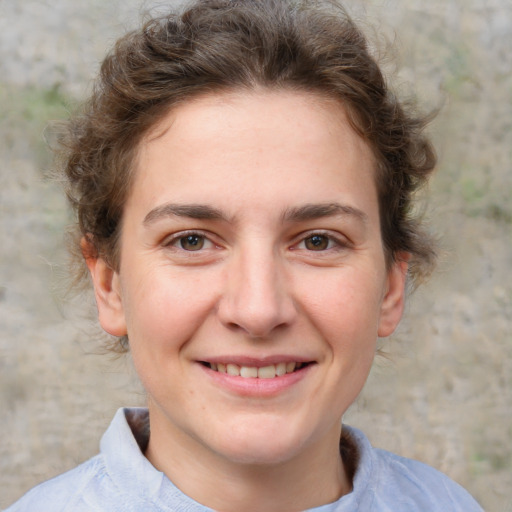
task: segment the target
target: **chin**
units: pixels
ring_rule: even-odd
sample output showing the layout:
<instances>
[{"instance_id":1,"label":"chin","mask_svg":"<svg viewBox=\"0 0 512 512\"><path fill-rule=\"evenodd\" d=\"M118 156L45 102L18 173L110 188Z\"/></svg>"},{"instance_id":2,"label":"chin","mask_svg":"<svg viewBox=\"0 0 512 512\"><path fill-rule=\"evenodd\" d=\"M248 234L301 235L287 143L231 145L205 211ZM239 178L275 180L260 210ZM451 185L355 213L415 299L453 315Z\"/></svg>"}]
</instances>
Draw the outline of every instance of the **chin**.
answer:
<instances>
[{"instance_id":1,"label":"chin","mask_svg":"<svg viewBox=\"0 0 512 512\"><path fill-rule=\"evenodd\" d=\"M246 443L246 446L231 446L228 450L224 450L223 454L225 458L230 460L230 462L249 466L276 466L287 462L293 459L295 455L299 450L285 443L281 444L271 443L262 444Z\"/></svg>"},{"instance_id":2,"label":"chin","mask_svg":"<svg viewBox=\"0 0 512 512\"><path fill-rule=\"evenodd\" d=\"M258 425L233 427L229 435L221 434L221 443L217 450L221 454L227 459L238 464L251 465L277 465L291 460L301 452L306 441L296 434L290 424L286 425L278 424L268 424L258 421Z\"/></svg>"}]
</instances>

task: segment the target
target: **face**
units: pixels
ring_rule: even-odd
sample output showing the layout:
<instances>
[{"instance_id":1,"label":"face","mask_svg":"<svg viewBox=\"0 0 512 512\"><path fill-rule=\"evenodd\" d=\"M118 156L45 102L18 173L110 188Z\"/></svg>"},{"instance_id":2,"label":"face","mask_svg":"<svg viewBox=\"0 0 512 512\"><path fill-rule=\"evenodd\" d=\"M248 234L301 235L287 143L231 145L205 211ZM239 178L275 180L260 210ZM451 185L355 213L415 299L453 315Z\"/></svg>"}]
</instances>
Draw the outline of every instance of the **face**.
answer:
<instances>
[{"instance_id":1,"label":"face","mask_svg":"<svg viewBox=\"0 0 512 512\"><path fill-rule=\"evenodd\" d=\"M171 440L189 455L241 464L276 464L296 459L311 449L338 443L341 416L359 393L372 365L377 337L391 334L402 314L405 265L400 262L387 267L382 246L372 152L348 125L342 106L305 92L257 92L205 96L175 108L140 146L135 183L124 210L118 273L111 270L101 259L88 261L95 285L100 320L105 330L117 336L128 334L134 363L149 397L152 439Z\"/></svg>"}]
</instances>

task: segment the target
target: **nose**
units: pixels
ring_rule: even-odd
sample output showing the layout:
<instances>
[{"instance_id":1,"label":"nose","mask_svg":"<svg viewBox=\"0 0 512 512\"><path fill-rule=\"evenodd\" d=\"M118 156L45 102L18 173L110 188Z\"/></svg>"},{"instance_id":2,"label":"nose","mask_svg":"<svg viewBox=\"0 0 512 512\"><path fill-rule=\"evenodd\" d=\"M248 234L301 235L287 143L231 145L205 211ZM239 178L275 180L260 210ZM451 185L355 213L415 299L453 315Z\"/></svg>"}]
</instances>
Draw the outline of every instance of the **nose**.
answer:
<instances>
[{"instance_id":1,"label":"nose","mask_svg":"<svg viewBox=\"0 0 512 512\"><path fill-rule=\"evenodd\" d=\"M291 325L296 316L296 307L290 289L290 283L284 268L285 264L270 250L265 251L260 247L234 255L229 267L224 292L219 303L218 314L222 323L232 329L239 329L252 338L265 338L269 336L275 331Z\"/></svg>"}]
</instances>

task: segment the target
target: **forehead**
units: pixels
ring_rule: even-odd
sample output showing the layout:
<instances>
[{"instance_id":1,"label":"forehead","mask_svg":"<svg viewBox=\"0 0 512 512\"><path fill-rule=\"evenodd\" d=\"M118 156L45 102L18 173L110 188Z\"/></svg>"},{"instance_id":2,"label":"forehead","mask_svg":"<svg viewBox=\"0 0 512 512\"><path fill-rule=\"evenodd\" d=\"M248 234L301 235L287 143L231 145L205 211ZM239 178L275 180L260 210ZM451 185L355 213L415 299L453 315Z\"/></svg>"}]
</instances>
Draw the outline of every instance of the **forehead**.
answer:
<instances>
[{"instance_id":1,"label":"forehead","mask_svg":"<svg viewBox=\"0 0 512 512\"><path fill-rule=\"evenodd\" d=\"M141 148L165 134L167 130L176 125L180 130L184 128L184 119L188 124L195 120L203 123L210 120L218 121L222 118L226 122L237 110L248 126L251 121L265 123L270 130L274 120L278 121L285 119L297 126L310 122L314 118L322 118L322 123L315 123L316 130L321 127L329 131L341 125L351 126L349 120L347 105L341 100L318 91L304 91L285 88L281 89L259 88L254 90L238 89L199 94L173 106L150 128L142 139L140 144ZM360 142L366 146L366 141L361 138ZM301 110L298 116L297 108ZM202 128L209 128L206 124Z\"/></svg>"},{"instance_id":2,"label":"forehead","mask_svg":"<svg viewBox=\"0 0 512 512\"><path fill-rule=\"evenodd\" d=\"M353 130L341 102L308 92L262 90L203 95L171 109L162 120L149 132L140 145L137 158L135 182L131 194L139 194L145 186L152 188L152 198L175 190L181 194L203 191L203 202L215 194L231 199L241 194L255 192L255 186L261 194L281 198L300 189L307 194L308 187L312 192L323 187L334 196L337 192L362 183L370 186L370 193L374 188L374 161L372 153L365 141Z\"/></svg>"}]
</instances>

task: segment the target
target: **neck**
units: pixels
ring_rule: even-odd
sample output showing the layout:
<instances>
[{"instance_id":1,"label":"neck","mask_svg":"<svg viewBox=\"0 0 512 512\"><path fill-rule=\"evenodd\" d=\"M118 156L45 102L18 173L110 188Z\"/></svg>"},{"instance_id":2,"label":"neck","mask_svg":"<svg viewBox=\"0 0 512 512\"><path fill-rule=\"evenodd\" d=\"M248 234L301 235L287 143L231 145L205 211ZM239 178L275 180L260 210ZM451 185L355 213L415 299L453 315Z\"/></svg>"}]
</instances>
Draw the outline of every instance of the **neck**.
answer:
<instances>
[{"instance_id":1,"label":"neck","mask_svg":"<svg viewBox=\"0 0 512 512\"><path fill-rule=\"evenodd\" d=\"M145 455L156 468L161 471L184 493L199 503L222 512L233 512L241 510L252 512L297 511L316 507L336 501L341 496L350 492L352 484L340 455L339 446L341 424L324 436L317 442L300 451L300 454L277 464L248 464L230 461L194 440L174 431L160 428L161 422L152 422L149 444Z\"/></svg>"}]
</instances>

